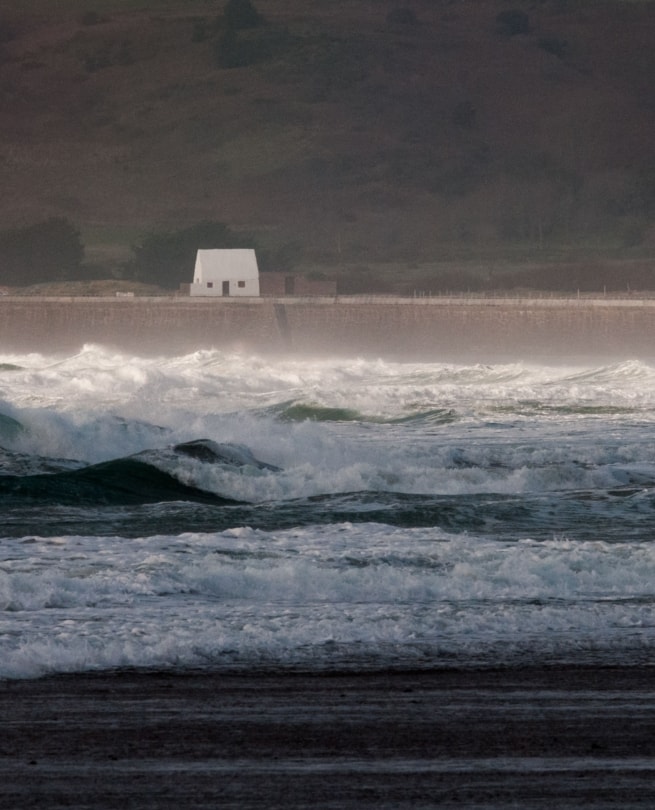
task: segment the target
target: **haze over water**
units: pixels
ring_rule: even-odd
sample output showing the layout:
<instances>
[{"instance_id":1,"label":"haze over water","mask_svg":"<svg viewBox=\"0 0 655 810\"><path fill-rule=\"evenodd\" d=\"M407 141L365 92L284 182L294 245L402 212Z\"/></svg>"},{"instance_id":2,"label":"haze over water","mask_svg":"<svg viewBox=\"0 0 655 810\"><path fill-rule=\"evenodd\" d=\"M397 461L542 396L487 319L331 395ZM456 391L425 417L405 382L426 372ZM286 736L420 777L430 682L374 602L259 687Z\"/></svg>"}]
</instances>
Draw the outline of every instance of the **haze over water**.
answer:
<instances>
[{"instance_id":1,"label":"haze over water","mask_svg":"<svg viewBox=\"0 0 655 810\"><path fill-rule=\"evenodd\" d=\"M0 356L0 678L34 677L47 673L121 667L315 669L335 668L516 666L551 662L643 664L652 661L655 554L652 537L655 484L655 367L636 361L578 366L394 363L381 360L276 360L210 350L174 357L144 358L89 345L76 355L16 354Z\"/></svg>"}]
</instances>

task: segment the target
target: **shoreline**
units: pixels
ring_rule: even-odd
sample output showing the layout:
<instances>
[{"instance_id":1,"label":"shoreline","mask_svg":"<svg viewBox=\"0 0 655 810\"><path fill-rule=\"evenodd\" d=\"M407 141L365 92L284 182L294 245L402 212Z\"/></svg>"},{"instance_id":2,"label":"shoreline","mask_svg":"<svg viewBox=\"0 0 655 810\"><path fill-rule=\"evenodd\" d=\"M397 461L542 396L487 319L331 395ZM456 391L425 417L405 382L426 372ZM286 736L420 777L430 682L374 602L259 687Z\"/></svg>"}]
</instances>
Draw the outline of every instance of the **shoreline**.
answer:
<instances>
[{"instance_id":1,"label":"shoreline","mask_svg":"<svg viewBox=\"0 0 655 810\"><path fill-rule=\"evenodd\" d=\"M566 667L520 669L345 672L99 672L0 682L4 735L0 747L0 798L4 807L185 808L215 807L356 808L457 806L543 808L652 807L655 802L655 694L653 667Z\"/></svg>"}]
</instances>

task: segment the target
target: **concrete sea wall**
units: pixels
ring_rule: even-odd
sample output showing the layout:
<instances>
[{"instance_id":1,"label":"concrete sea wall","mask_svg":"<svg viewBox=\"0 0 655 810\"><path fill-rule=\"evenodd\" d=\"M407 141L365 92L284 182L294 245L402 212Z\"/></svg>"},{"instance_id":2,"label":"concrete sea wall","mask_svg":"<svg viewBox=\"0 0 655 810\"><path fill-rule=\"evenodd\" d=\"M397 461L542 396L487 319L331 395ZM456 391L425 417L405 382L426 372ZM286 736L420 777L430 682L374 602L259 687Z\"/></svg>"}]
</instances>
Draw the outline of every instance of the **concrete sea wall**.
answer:
<instances>
[{"instance_id":1,"label":"concrete sea wall","mask_svg":"<svg viewBox=\"0 0 655 810\"><path fill-rule=\"evenodd\" d=\"M655 301L646 299L577 299L425 298L409 299L380 297L216 299L174 297L166 298L32 298L7 296L0 299L0 351L71 352L91 342L143 354L171 354L211 348L268 354L325 355L356 355L406 360L485 362L522 359L576 361L597 358L608 361L630 358L655 359Z\"/></svg>"}]
</instances>

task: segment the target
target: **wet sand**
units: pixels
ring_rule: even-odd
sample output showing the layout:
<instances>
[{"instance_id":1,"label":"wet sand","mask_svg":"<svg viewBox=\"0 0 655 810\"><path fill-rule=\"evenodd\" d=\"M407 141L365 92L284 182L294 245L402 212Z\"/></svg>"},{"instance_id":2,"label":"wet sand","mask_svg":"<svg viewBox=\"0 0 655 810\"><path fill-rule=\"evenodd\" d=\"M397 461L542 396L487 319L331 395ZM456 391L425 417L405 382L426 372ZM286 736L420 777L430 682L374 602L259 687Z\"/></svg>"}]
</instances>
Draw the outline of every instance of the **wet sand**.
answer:
<instances>
[{"instance_id":1,"label":"wet sand","mask_svg":"<svg viewBox=\"0 0 655 810\"><path fill-rule=\"evenodd\" d=\"M565 669L355 674L227 674L111 673L0 682L0 807L5 808L236 808L399 808L457 807L478 808L642 808L655 806L655 668Z\"/></svg>"}]
</instances>

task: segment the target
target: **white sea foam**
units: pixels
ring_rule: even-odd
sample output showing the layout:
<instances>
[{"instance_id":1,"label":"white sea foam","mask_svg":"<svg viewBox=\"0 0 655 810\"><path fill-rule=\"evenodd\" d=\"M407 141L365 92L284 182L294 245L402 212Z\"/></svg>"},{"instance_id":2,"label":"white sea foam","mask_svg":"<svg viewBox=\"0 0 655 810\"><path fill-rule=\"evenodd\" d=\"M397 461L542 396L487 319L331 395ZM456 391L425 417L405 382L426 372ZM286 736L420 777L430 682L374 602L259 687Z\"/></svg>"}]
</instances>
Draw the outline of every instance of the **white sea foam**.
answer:
<instances>
[{"instance_id":1,"label":"white sea foam","mask_svg":"<svg viewBox=\"0 0 655 810\"><path fill-rule=\"evenodd\" d=\"M256 456L285 469L283 476L249 476L180 460L172 471L191 484L235 498L256 501L370 489L429 494L494 491L506 493L621 484L637 466L641 476L655 456L655 438L635 437L626 427L626 412L644 423L652 423L655 406L654 369L642 363L631 362L599 369L565 369L519 365L461 367L443 364L408 364L362 361L295 361L265 362L258 358L204 350L185 357L144 359L114 353L89 345L76 356L56 360L35 355L5 359L23 367L0 378L0 411L21 421L26 430L2 444L19 452L95 463L200 437L247 444ZM370 419L393 420L431 411L452 412L454 422L405 424L401 429L390 423L357 433L336 423L318 424L312 421L282 424L268 408L287 402L346 409L359 413L362 426ZM608 426L602 445L585 428L601 421Z\"/></svg>"},{"instance_id":2,"label":"white sea foam","mask_svg":"<svg viewBox=\"0 0 655 810\"><path fill-rule=\"evenodd\" d=\"M97 346L88 346L79 354L56 361L38 355L1 357L2 361L23 367L6 373L0 395L20 405L42 404L77 410L90 400L97 409L117 404L149 417L153 403L161 414L178 404L186 411L202 413L207 402L213 400L216 411L225 412L258 407L290 400L312 400L327 406L353 408L368 415L397 416L449 403L457 404L524 400L559 405L604 401L605 405L653 407L655 369L643 363L633 361L606 367L573 369L515 364L500 366L456 366L448 364L419 364L356 360L281 360L274 363L253 356L206 351L175 358L141 358L114 353Z\"/></svg>"},{"instance_id":3,"label":"white sea foam","mask_svg":"<svg viewBox=\"0 0 655 810\"><path fill-rule=\"evenodd\" d=\"M0 677L31 677L50 672L122 666L379 666L459 665L548 660L652 661L655 554L650 541L627 542L621 522L651 526L655 481L655 369L637 361L595 368L388 363L381 361L266 361L256 357L209 350L182 357L138 358L89 345L75 357L3 356L0 361L20 367L0 372L0 413L8 416L0 447L29 458L72 459L91 464L136 454L190 486L263 506L317 496L364 492L371 498L348 503L350 511L395 507L382 494L446 496L480 511L489 493L509 498L508 517L489 512L475 534L451 534L438 527L400 528L372 523L308 525L282 531L259 531L239 525L227 532L188 532L182 535L25 537L0 539ZM246 444L257 458L281 468L280 472L208 463L173 452L174 444L200 438ZM540 524L538 542L524 526Z\"/></svg>"},{"instance_id":4,"label":"white sea foam","mask_svg":"<svg viewBox=\"0 0 655 810\"><path fill-rule=\"evenodd\" d=\"M385 526L341 524L272 533L243 529L214 534L125 538L66 537L5 542L0 588L0 677L32 677L46 672L126 666L240 666L427 665L511 662L527 654L531 660L593 660L598 654L650 656L655 639L652 617L655 549L643 544L574 543L565 541L507 543L448 535L435 529L394 529Z\"/></svg>"}]
</instances>

